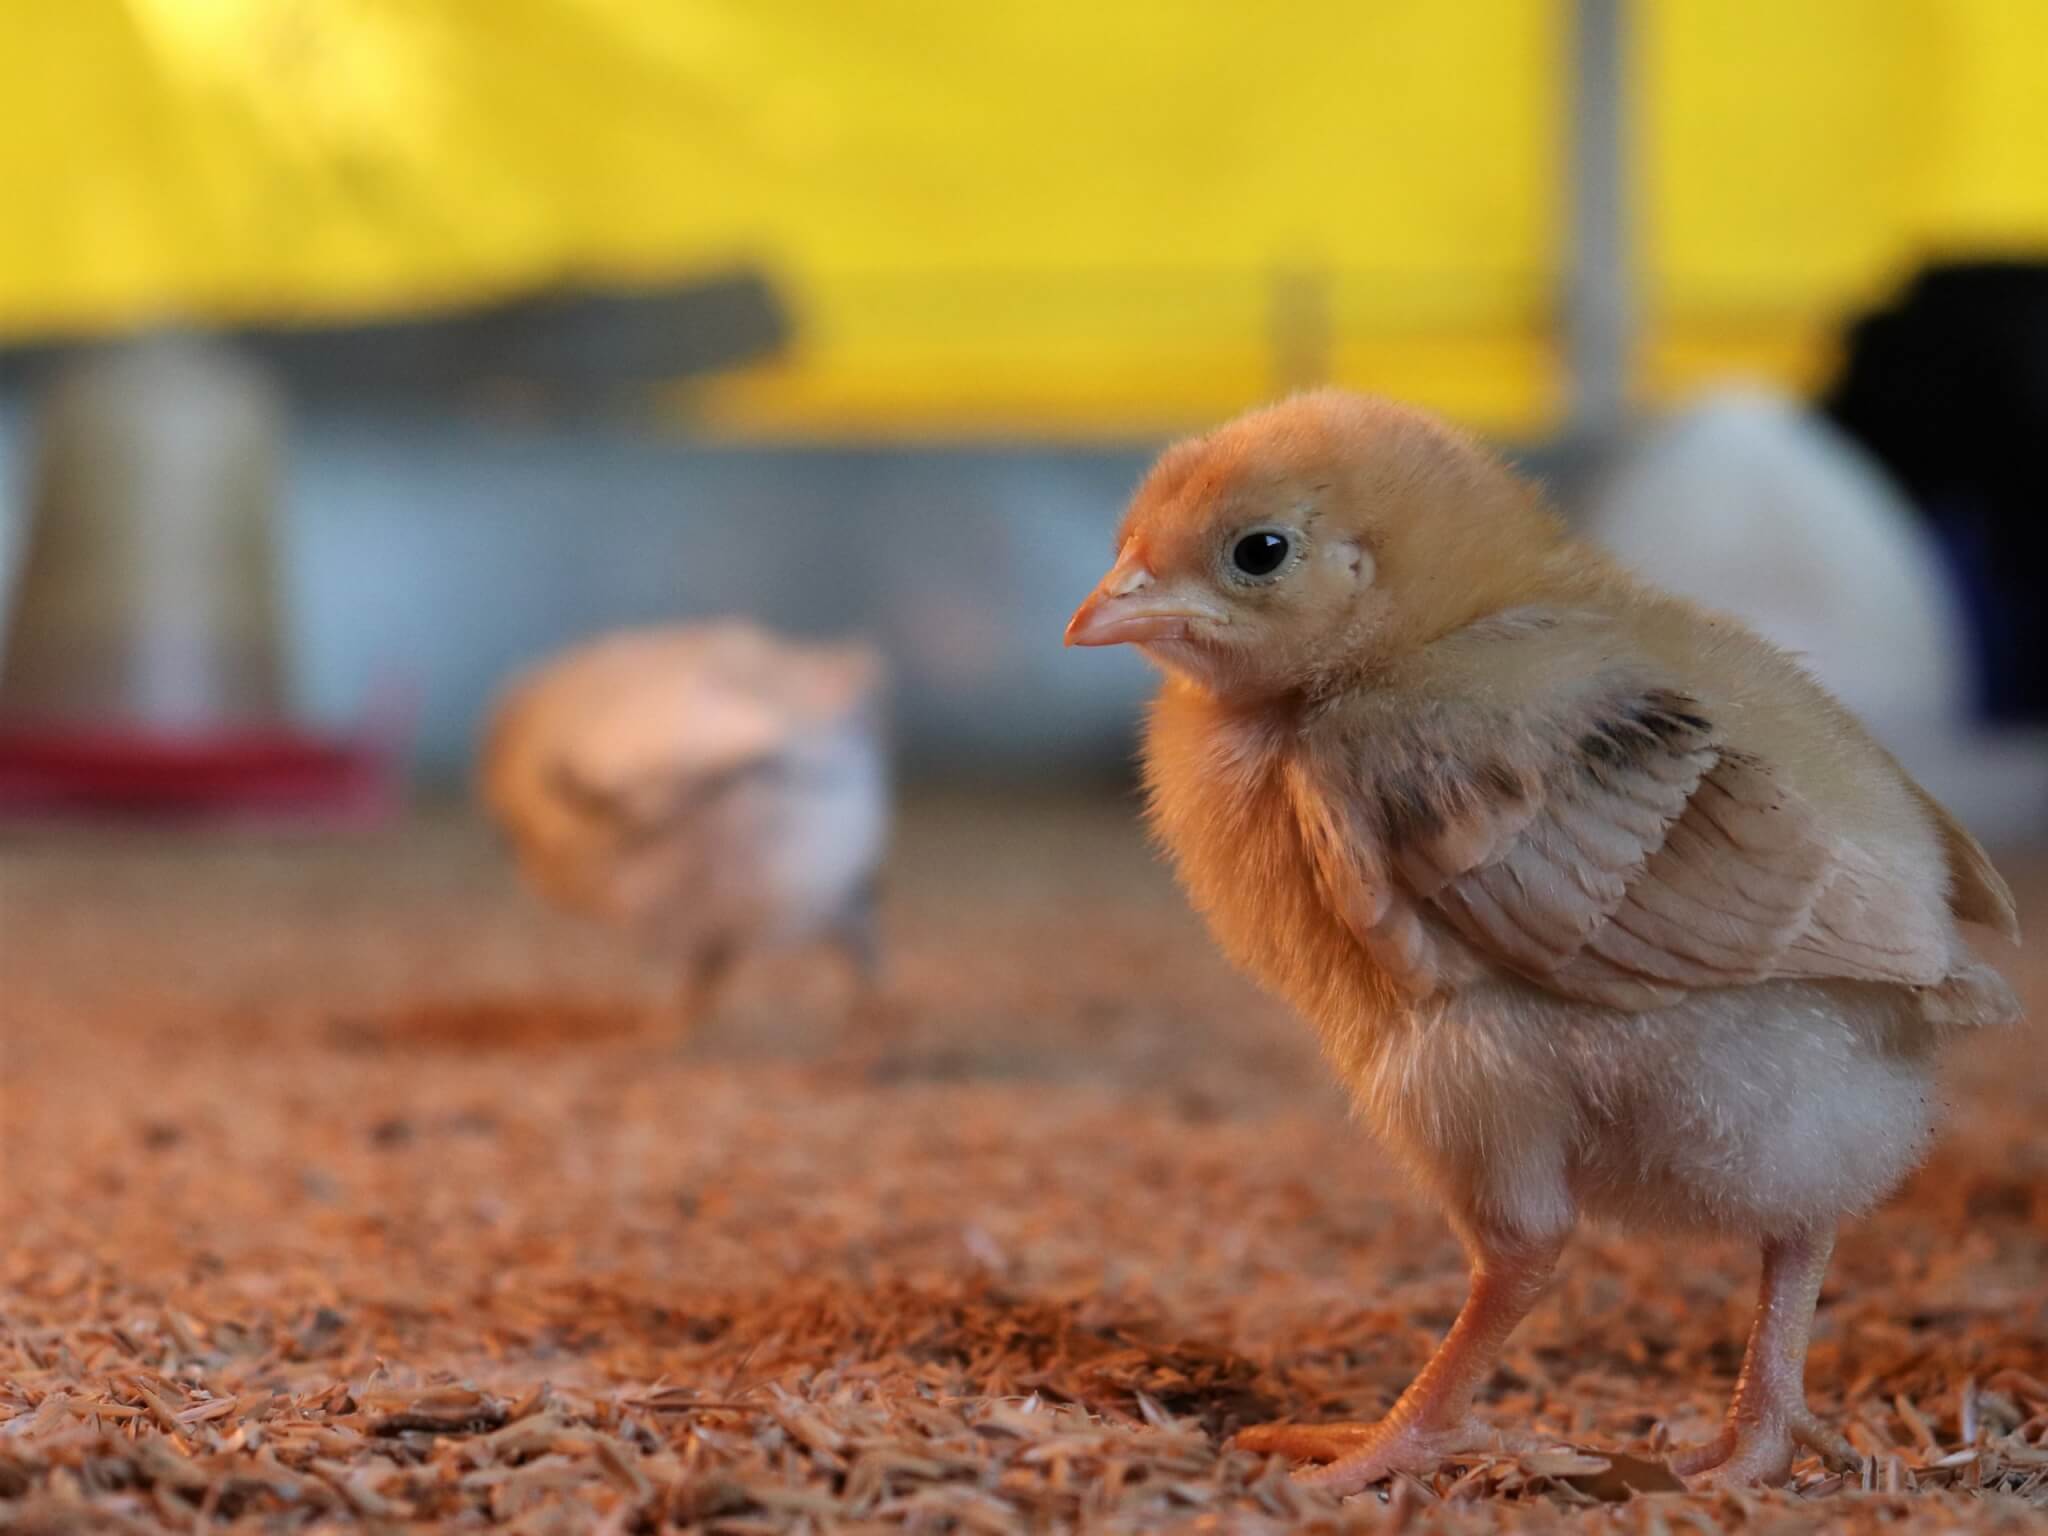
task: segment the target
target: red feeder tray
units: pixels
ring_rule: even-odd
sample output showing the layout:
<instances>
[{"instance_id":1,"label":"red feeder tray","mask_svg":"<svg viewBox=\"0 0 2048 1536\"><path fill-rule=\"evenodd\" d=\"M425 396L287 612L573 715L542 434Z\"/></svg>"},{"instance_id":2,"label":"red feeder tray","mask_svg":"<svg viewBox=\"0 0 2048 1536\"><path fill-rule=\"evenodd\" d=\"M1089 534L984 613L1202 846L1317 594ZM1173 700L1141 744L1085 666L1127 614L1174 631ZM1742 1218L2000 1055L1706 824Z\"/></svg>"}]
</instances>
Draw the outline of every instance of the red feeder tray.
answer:
<instances>
[{"instance_id":1,"label":"red feeder tray","mask_svg":"<svg viewBox=\"0 0 2048 1536\"><path fill-rule=\"evenodd\" d=\"M251 816L355 822L379 819L394 809L400 796L396 754L386 745L318 738L285 728L251 727L188 735L139 728L0 725L0 813L178 816Z\"/></svg>"}]
</instances>

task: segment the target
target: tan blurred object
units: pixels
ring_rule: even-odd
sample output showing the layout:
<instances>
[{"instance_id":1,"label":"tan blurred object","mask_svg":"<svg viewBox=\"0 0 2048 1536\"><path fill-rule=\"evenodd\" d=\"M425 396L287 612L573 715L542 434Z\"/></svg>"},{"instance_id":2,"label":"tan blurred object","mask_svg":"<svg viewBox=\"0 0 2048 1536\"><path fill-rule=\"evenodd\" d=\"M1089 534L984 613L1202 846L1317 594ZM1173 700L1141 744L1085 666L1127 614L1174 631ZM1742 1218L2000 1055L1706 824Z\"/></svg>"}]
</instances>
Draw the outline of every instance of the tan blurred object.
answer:
<instances>
[{"instance_id":1,"label":"tan blurred object","mask_svg":"<svg viewBox=\"0 0 2048 1536\"><path fill-rule=\"evenodd\" d=\"M0 714L21 722L135 726L184 733L280 717L284 706L284 658L276 601L272 517L279 498L283 408L259 371L226 351L188 338L165 335L83 357L62 370L37 418L31 517L0 665Z\"/></svg>"},{"instance_id":2,"label":"tan blurred object","mask_svg":"<svg viewBox=\"0 0 2048 1536\"><path fill-rule=\"evenodd\" d=\"M823 939L844 952L861 987L861 1013L876 1015L879 968L873 896L888 829L886 757L881 716L882 661L866 646L814 646L788 642L742 622L658 627L604 637L550 661L508 689L492 721L481 768L485 801L517 850L523 874L549 899L623 928L680 966L686 1026L707 1013L732 966L749 952Z\"/></svg>"}]
</instances>

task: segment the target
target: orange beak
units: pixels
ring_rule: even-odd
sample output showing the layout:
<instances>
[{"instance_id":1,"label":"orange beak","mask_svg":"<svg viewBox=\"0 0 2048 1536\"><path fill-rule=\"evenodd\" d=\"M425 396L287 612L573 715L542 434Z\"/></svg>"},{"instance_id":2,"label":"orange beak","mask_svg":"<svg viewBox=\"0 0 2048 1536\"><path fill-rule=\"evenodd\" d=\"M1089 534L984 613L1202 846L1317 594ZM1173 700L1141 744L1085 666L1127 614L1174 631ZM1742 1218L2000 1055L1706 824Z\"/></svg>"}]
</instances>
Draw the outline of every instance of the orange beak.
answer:
<instances>
[{"instance_id":1,"label":"orange beak","mask_svg":"<svg viewBox=\"0 0 2048 1536\"><path fill-rule=\"evenodd\" d=\"M1068 646L1101 646L1187 639L1194 620L1221 617L1200 601L1158 586L1148 568L1128 555L1115 566L1075 612L1065 630L1064 643Z\"/></svg>"}]
</instances>

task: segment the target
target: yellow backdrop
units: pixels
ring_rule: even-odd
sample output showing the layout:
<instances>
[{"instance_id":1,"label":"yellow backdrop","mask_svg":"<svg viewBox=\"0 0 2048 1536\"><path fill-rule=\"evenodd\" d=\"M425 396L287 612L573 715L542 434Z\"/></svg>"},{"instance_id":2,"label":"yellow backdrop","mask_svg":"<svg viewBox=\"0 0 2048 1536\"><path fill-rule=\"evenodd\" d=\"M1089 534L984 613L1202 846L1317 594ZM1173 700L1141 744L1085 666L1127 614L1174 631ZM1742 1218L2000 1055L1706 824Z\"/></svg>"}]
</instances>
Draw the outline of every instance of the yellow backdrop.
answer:
<instances>
[{"instance_id":1,"label":"yellow backdrop","mask_svg":"<svg viewBox=\"0 0 2048 1536\"><path fill-rule=\"evenodd\" d=\"M769 432L1130 431L1183 425L1318 375L1405 393L1502 431L1540 431L1559 411L1554 300L1560 255L1566 6L1558 0L1041 0L1014 6L895 0L68 0L13 8L0 49L0 334L43 335L150 319L383 314L569 279L647 280L737 259L762 261L788 285L801 331L788 357L694 390L689 405L732 430ZM1732 368L1810 378L1831 324L1929 248L2048 243L2048 7L2037 0L1643 0L1633 66L1646 319L1641 388L1662 397Z\"/></svg>"}]
</instances>

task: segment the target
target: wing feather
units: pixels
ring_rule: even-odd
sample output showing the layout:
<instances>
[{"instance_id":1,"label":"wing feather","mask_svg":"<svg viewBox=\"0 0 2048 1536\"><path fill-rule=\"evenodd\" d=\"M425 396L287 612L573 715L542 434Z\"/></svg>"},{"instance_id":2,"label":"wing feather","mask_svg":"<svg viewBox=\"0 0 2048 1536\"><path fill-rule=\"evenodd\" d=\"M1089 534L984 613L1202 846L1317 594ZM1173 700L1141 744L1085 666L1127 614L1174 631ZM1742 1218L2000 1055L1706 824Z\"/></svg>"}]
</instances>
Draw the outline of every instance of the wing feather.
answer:
<instances>
[{"instance_id":1,"label":"wing feather","mask_svg":"<svg viewBox=\"0 0 2048 1536\"><path fill-rule=\"evenodd\" d=\"M1318 781L1326 795L1332 776L1348 786L1349 813L1313 838L1312 856L1355 931L1419 982L1444 971L1416 917L1427 912L1484 959L1566 998L1634 1010L1662 1005L1689 991L1784 977L1834 977L1933 987L1954 969L1950 935L1915 904L1886 900L1873 861L1839 838L1769 764L1735 746L1698 699L1638 670L1618 667L1559 689L1516 712L1438 702L1405 720L1371 719ZM2000 888L1965 865L1969 898L1996 918ZM1366 860L1349 850L1361 841L1376 851ZM1362 881L1376 887L1369 901L1355 894Z\"/></svg>"}]
</instances>

